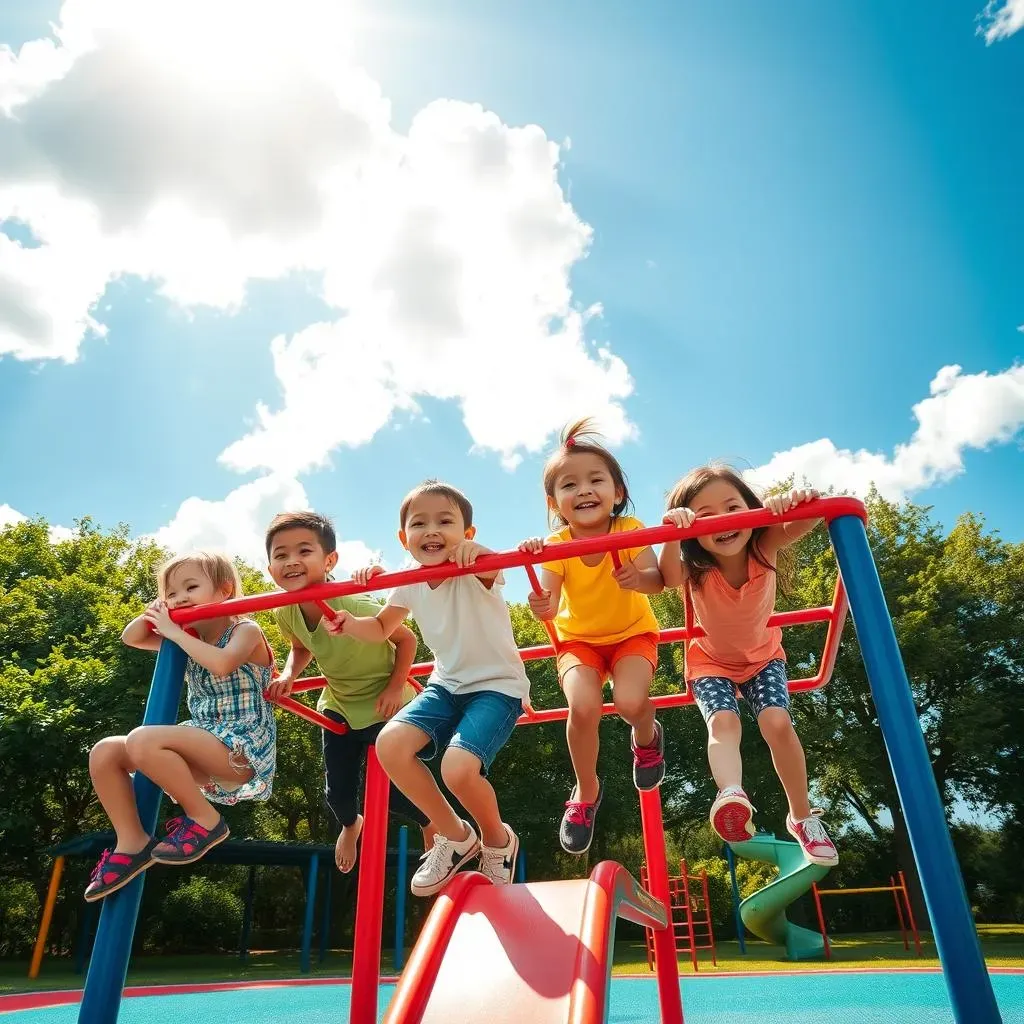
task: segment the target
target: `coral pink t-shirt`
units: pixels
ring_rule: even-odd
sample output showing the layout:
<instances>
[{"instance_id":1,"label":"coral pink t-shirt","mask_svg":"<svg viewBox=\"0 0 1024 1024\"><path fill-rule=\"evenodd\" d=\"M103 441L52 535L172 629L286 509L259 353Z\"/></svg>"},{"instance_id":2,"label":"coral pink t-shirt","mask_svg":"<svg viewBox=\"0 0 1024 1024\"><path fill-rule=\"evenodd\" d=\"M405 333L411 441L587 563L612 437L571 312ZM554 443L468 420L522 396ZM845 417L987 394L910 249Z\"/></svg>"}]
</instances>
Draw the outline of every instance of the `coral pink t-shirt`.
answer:
<instances>
[{"instance_id":1,"label":"coral pink t-shirt","mask_svg":"<svg viewBox=\"0 0 1024 1024\"><path fill-rule=\"evenodd\" d=\"M704 576L701 586L687 585L692 598L696 621L707 631L707 636L691 640L687 646L685 675L688 682L704 677L722 677L741 683L753 678L771 661L785 658L781 627L767 627L768 620L774 611L776 596L776 573L749 556L747 582L737 589L728 582L716 567Z\"/></svg>"}]
</instances>

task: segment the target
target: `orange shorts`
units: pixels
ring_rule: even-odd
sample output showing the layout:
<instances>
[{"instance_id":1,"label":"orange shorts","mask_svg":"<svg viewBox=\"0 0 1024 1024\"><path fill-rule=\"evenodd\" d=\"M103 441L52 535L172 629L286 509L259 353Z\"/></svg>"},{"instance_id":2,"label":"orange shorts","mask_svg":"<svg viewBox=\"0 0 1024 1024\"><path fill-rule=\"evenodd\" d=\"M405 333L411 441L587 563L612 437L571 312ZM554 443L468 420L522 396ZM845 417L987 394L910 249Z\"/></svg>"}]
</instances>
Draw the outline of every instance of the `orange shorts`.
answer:
<instances>
[{"instance_id":1,"label":"orange shorts","mask_svg":"<svg viewBox=\"0 0 1024 1024\"><path fill-rule=\"evenodd\" d=\"M654 669L657 665L657 652L659 637L657 633L644 633L629 637L616 643L598 645L578 640L564 641L560 646L556 661L558 677L560 681L570 668L579 665L595 669L603 683L612 673L616 664L625 657L638 656L647 660Z\"/></svg>"}]
</instances>

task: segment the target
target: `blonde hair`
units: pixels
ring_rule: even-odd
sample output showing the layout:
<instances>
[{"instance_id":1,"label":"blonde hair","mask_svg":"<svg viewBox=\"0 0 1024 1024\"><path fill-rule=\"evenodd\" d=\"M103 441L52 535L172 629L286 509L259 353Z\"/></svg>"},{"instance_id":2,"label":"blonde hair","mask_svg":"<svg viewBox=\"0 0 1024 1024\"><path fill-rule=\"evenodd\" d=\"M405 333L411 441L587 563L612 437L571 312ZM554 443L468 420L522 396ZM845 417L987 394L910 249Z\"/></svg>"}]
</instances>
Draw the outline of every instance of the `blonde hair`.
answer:
<instances>
[{"instance_id":1,"label":"blonde hair","mask_svg":"<svg viewBox=\"0 0 1024 1024\"><path fill-rule=\"evenodd\" d=\"M242 586L239 574L232 560L220 552L196 551L176 556L159 566L157 573L158 592L161 599L166 599L168 581L172 572L185 565L194 565L211 583L217 589L226 586L230 589L229 598L241 596Z\"/></svg>"}]
</instances>

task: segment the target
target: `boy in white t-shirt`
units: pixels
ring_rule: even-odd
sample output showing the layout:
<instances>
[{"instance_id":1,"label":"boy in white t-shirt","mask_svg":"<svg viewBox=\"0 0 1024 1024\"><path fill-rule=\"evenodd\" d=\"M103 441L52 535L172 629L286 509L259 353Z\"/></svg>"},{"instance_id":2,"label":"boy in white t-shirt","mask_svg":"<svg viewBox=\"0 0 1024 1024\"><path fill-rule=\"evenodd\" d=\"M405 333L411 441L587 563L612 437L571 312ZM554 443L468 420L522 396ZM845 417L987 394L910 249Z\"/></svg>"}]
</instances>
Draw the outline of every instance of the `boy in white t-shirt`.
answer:
<instances>
[{"instance_id":1,"label":"boy in white t-shirt","mask_svg":"<svg viewBox=\"0 0 1024 1024\"><path fill-rule=\"evenodd\" d=\"M376 741L377 758L394 783L428 818L438 834L411 881L413 895L430 896L442 890L461 867L479 854L481 871L497 885L511 882L520 840L501 818L496 795L485 775L494 758L509 738L522 710L529 707L529 682L513 636L508 609L500 592L504 580L497 570L395 588L376 617L359 617L339 611L327 630L378 643L385 639L408 617L415 618L436 662L426 688L388 722ZM454 487L431 479L413 490L401 503L399 538L412 557L424 567L450 563L468 567L489 550L476 543L470 501ZM472 816L480 833L458 816L423 763L443 751L440 776ZM375 567L358 571L353 578L363 584L382 569Z\"/></svg>"}]
</instances>

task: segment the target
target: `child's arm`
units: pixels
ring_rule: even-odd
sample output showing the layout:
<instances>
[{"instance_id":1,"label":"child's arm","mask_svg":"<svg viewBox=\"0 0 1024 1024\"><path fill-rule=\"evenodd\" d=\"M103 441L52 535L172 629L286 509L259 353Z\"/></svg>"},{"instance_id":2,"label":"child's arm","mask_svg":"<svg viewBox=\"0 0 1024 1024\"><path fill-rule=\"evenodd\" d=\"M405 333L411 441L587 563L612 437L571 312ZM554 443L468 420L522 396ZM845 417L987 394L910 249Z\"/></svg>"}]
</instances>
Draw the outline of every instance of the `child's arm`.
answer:
<instances>
[{"instance_id":1,"label":"child's arm","mask_svg":"<svg viewBox=\"0 0 1024 1024\"><path fill-rule=\"evenodd\" d=\"M159 605L160 601L154 601L148 606L146 611L129 622L122 633L122 640L127 646L144 650L159 650L162 639L159 635L152 631L147 615Z\"/></svg>"},{"instance_id":2,"label":"child's arm","mask_svg":"<svg viewBox=\"0 0 1024 1024\"><path fill-rule=\"evenodd\" d=\"M791 545L812 531L823 520L819 519L805 519L780 524L768 527L761 540L761 549L766 555ZM778 516L799 504L819 499L820 495L818 491L812 488L793 489L789 494L773 496L766 500L765 507Z\"/></svg>"},{"instance_id":3,"label":"child's arm","mask_svg":"<svg viewBox=\"0 0 1024 1024\"><path fill-rule=\"evenodd\" d=\"M613 571L613 577L622 589L632 590L642 594L657 594L663 592L665 584L652 548L647 546L632 560L623 560L618 568Z\"/></svg>"},{"instance_id":4,"label":"child's arm","mask_svg":"<svg viewBox=\"0 0 1024 1024\"><path fill-rule=\"evenodd\" d=\"M283 668L280 674L272 680L267 690L267 698L276 699L290 695L297 679L313 660L313 654L296 638L283 631L290 640L290 649Z\"/></svg>"},{"instance_id":5,"label":"child's arm","mask_svg":"<svg viewBox=\"0 0 1024 1024\"><path fill-rule=\"evenodd\" d=\"M528 601L531 611L537 619L542 621L554 619L558 612L563 581L563 577L542 566L539 575L541 593L539 594L532 590L528 596ZM518 550L535 554L540 554L545 545L545 541L537 536L524 541L518 546Z\"/></svg>"},{"instance_id":6,"label":"child's arm","mask_svg":"<svg viewBox=\"0 0 1024 1024\"><path fill-rule=\"evenodd\" d=\"M408 609L389 603L382 608L376 616L356 616L344 610L336 611L332 621L327 620L325 615L324 623L326 630L333 635L348 635L367 643L382 643L391 637L408 615Z\"/></svg>"},{"instance_id":7,"label":"child's arm","mask_svg":"<svg viewBox=\"0 0 1024 1024\"><path fill-rule=\"evenodd\" d=\"M401 623L392 633L390 638L395 647L395 662L388 684L379 696L376 707L377 713L389 719L401 708L401 700L415 657L417 646L417 639L413 631Z\"/></svg>"},{"instance_id":8,"label":"child's arm","mask_svg":"<svg viewBox=\"0 0 1024 1024\"><path fill-rule=\"evenodd\" d=\"M147 611L144 618L153 625L161 636L177 644L192 659L216 676L226 676L251 659L257 644L262 644L262 634L257 624L249 620L242 621L233 632L225 647L220 648L188 633L171 619L166 604L162 602Z\"/></svg>"},{"instance_id":9,"label":"child's arm","mask_svg":"<svg viewBox=\"0 0 1024 1024\"><path fill-rule=\"evenodd\" d=\"M658 562L665 587L674 589L683 586L687 577L687 569L682 559L681 540L667 541L662 547ZM675 508L670 510L663 516L663 523L685 528L691 525L697 516L688 508Z\"/></svg>"}]
</instances>

